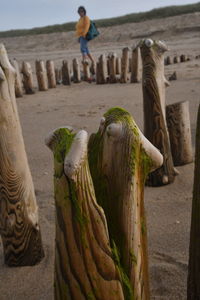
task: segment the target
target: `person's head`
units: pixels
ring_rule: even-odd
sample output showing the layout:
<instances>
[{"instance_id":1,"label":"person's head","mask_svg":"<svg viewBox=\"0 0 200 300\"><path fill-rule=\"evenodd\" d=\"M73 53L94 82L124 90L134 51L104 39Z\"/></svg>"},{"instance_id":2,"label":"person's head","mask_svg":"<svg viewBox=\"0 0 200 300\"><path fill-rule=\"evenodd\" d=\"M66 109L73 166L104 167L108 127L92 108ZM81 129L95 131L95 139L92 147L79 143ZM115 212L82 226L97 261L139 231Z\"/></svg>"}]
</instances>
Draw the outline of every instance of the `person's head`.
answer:
<instances>
[{"instance_id":1,"label":"person's head","mask_svg":"<svg viewBox=\"0 0 200 300\"><path fill-rule=\"evenodd\" d=\"M84 6L80 6L78 9L78 14L81 16L79 17L84 17L86 14L86 10Z\"/></svg>"}]
</instances>

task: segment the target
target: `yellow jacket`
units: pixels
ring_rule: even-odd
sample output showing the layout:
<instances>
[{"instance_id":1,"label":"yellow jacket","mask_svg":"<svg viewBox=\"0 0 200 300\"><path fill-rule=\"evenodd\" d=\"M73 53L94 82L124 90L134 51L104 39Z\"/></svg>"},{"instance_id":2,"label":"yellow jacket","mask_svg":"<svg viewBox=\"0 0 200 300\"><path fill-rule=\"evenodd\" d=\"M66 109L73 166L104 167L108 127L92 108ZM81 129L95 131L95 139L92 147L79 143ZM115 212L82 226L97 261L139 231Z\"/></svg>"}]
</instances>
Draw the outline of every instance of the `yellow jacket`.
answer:
<instances>
[{"instance_id":1,"label":"yellow jacket","mask_svg":"<svg viewBox=\"0 0 200 300\"><path fill-rule=\"evenodd\" d=\"M85 37L89 29L90 25L90 20L88 16L83 16L85 17L81 17L76 25L76 35L79 37L83 36L84 37Z\"/></svg>"}]
</instances>

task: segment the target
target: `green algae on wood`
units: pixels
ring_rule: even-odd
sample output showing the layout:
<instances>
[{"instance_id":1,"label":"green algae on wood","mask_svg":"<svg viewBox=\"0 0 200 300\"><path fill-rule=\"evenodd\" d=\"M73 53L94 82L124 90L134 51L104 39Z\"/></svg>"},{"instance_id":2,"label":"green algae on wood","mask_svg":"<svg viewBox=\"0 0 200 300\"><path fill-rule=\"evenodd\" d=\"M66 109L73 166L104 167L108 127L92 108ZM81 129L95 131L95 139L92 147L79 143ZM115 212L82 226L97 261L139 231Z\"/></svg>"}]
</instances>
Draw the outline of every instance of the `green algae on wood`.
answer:
<instances>
[{"instance_id":1,"label":"green algae on wood","mask_svg":"<svg viewBox=\"0 0 200 300\"><path fill-rule=\"evenodd\" d=\"M90 300L99 299L124 300L121 280L119 271L113 259L112 251L110 247L106 221L104 213L102 209L96 202L94 190L87 159L87 132L81 131L76 135L65 127L57 130L48 137L47 144L54 153L54 158L55 168L59 167L59 173L57 169L54 173L60 176L54 176L54 181L56 212L56 236L55 271L55 299L81 299Z\"/></svg>"},{"instance_id":2,"label":"green algae on wood","mask_svg":"<svg viewBox=\"0 0 200 300\"><path fill-rule=\"evenodd\" d=\"M91 136L88 149L90 169L95 189L97 201L103 208L107 219L110 241L114 241L113 253L118 253L118 261L117 263L121 273L130 281L130 287L131 293L126 294L125 299L132 299L132 295L140 299L149 299L149 289L146 234L145 227L145 221L143 199L144 180L155 164L155 162L145 149L145 143L141 133L130 114L126 110L119 107L114 107L104 114L100 124L99 131ZM123 283L124 294L127 289L126 280ZM157 166L161 166L162 158ZM156 148L152 151L159 152ZM158 153L157 155L162 156Z\"/></svg>"}]
</instances>

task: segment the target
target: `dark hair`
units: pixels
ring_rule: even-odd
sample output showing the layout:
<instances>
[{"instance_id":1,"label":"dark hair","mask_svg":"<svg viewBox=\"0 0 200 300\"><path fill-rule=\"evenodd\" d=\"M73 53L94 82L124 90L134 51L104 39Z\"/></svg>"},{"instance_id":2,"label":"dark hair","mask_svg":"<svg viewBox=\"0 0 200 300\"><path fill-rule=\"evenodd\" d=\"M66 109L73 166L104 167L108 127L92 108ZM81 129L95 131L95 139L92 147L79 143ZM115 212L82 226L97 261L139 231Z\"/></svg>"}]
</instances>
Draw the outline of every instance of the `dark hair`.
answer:
<instances>
[{"instance_id":1,"label":"dark hair","mask_svg":"<svg viewBox=\"0 0 200 300\"><path fill-rule=\"evenodd\" d=\"M86 10L84 6L80 6L78 9L78 13L81 11L83 11L86 16Z\"/></svg>"}]
</instances>

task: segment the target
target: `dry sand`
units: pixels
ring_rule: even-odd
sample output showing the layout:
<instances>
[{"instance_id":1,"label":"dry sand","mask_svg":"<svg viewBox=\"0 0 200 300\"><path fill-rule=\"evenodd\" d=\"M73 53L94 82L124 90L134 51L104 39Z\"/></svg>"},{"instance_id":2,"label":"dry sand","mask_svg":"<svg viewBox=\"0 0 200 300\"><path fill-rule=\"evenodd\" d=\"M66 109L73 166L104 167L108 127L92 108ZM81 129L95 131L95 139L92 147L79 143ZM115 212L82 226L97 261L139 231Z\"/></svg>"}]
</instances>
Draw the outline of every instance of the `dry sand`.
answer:
<instances>
[{"instance_id":1,"label":"dry sand","mask_svg":"<svg viewBox=\"0 0 200 300\"><path fill-rule=\"evenodd\" d=\"M142 84L129 84L101 85L82 83L69 86L59 86L55 89L44 92L36 92L36 94L17 99L18 107L29 161L35 186L40 216L40 221L45 251L45 259L38 265L33 267L9 268L3 264L3 249L0 241L0 300L7 300L44 300L53 300L54 244L55 234L54 221L53 174L53 159L51 153L44 144L44 138L52 129L64 125L69 125L77 129L85 128L89 133L97 131L100 118L107 109L114 106L121 106L128 110L133 116L139 127L143 130ZM191 208L193 177L193 163L179 168L180 174L173 184L157 188L145 187L145 202L148 225L149 254L151 289L151 299L161 299L165 300L186 299L186 290L189 238ZM113 50L119 53L123 46L130 46L141 37L148 36L165 39L171 50L167 55L182 54L189 54L193 59L196 54L200 54L199 13L190 15L175 17L162 20L144 22L139 24L132 24L103 29L101 38L92 43L91 47L96 57L101 53ZM59 33L55 34L30 37L8 38L0 41L5 43L11 58L15 57L20 61L24 59L33 62L37 58L54 60L58 66L63 58L79 57L77 45L72 33ZM168 104L189 99L193 147L194 143L197 111L199 103L200 87L200 60L192 59L190 62L167 66L165 71L167 77L176 69L178 80L172 82L166 93L166 100ZM128 28L126 39L123 35L124 28Z\"/></svg>"}]
</instances>

